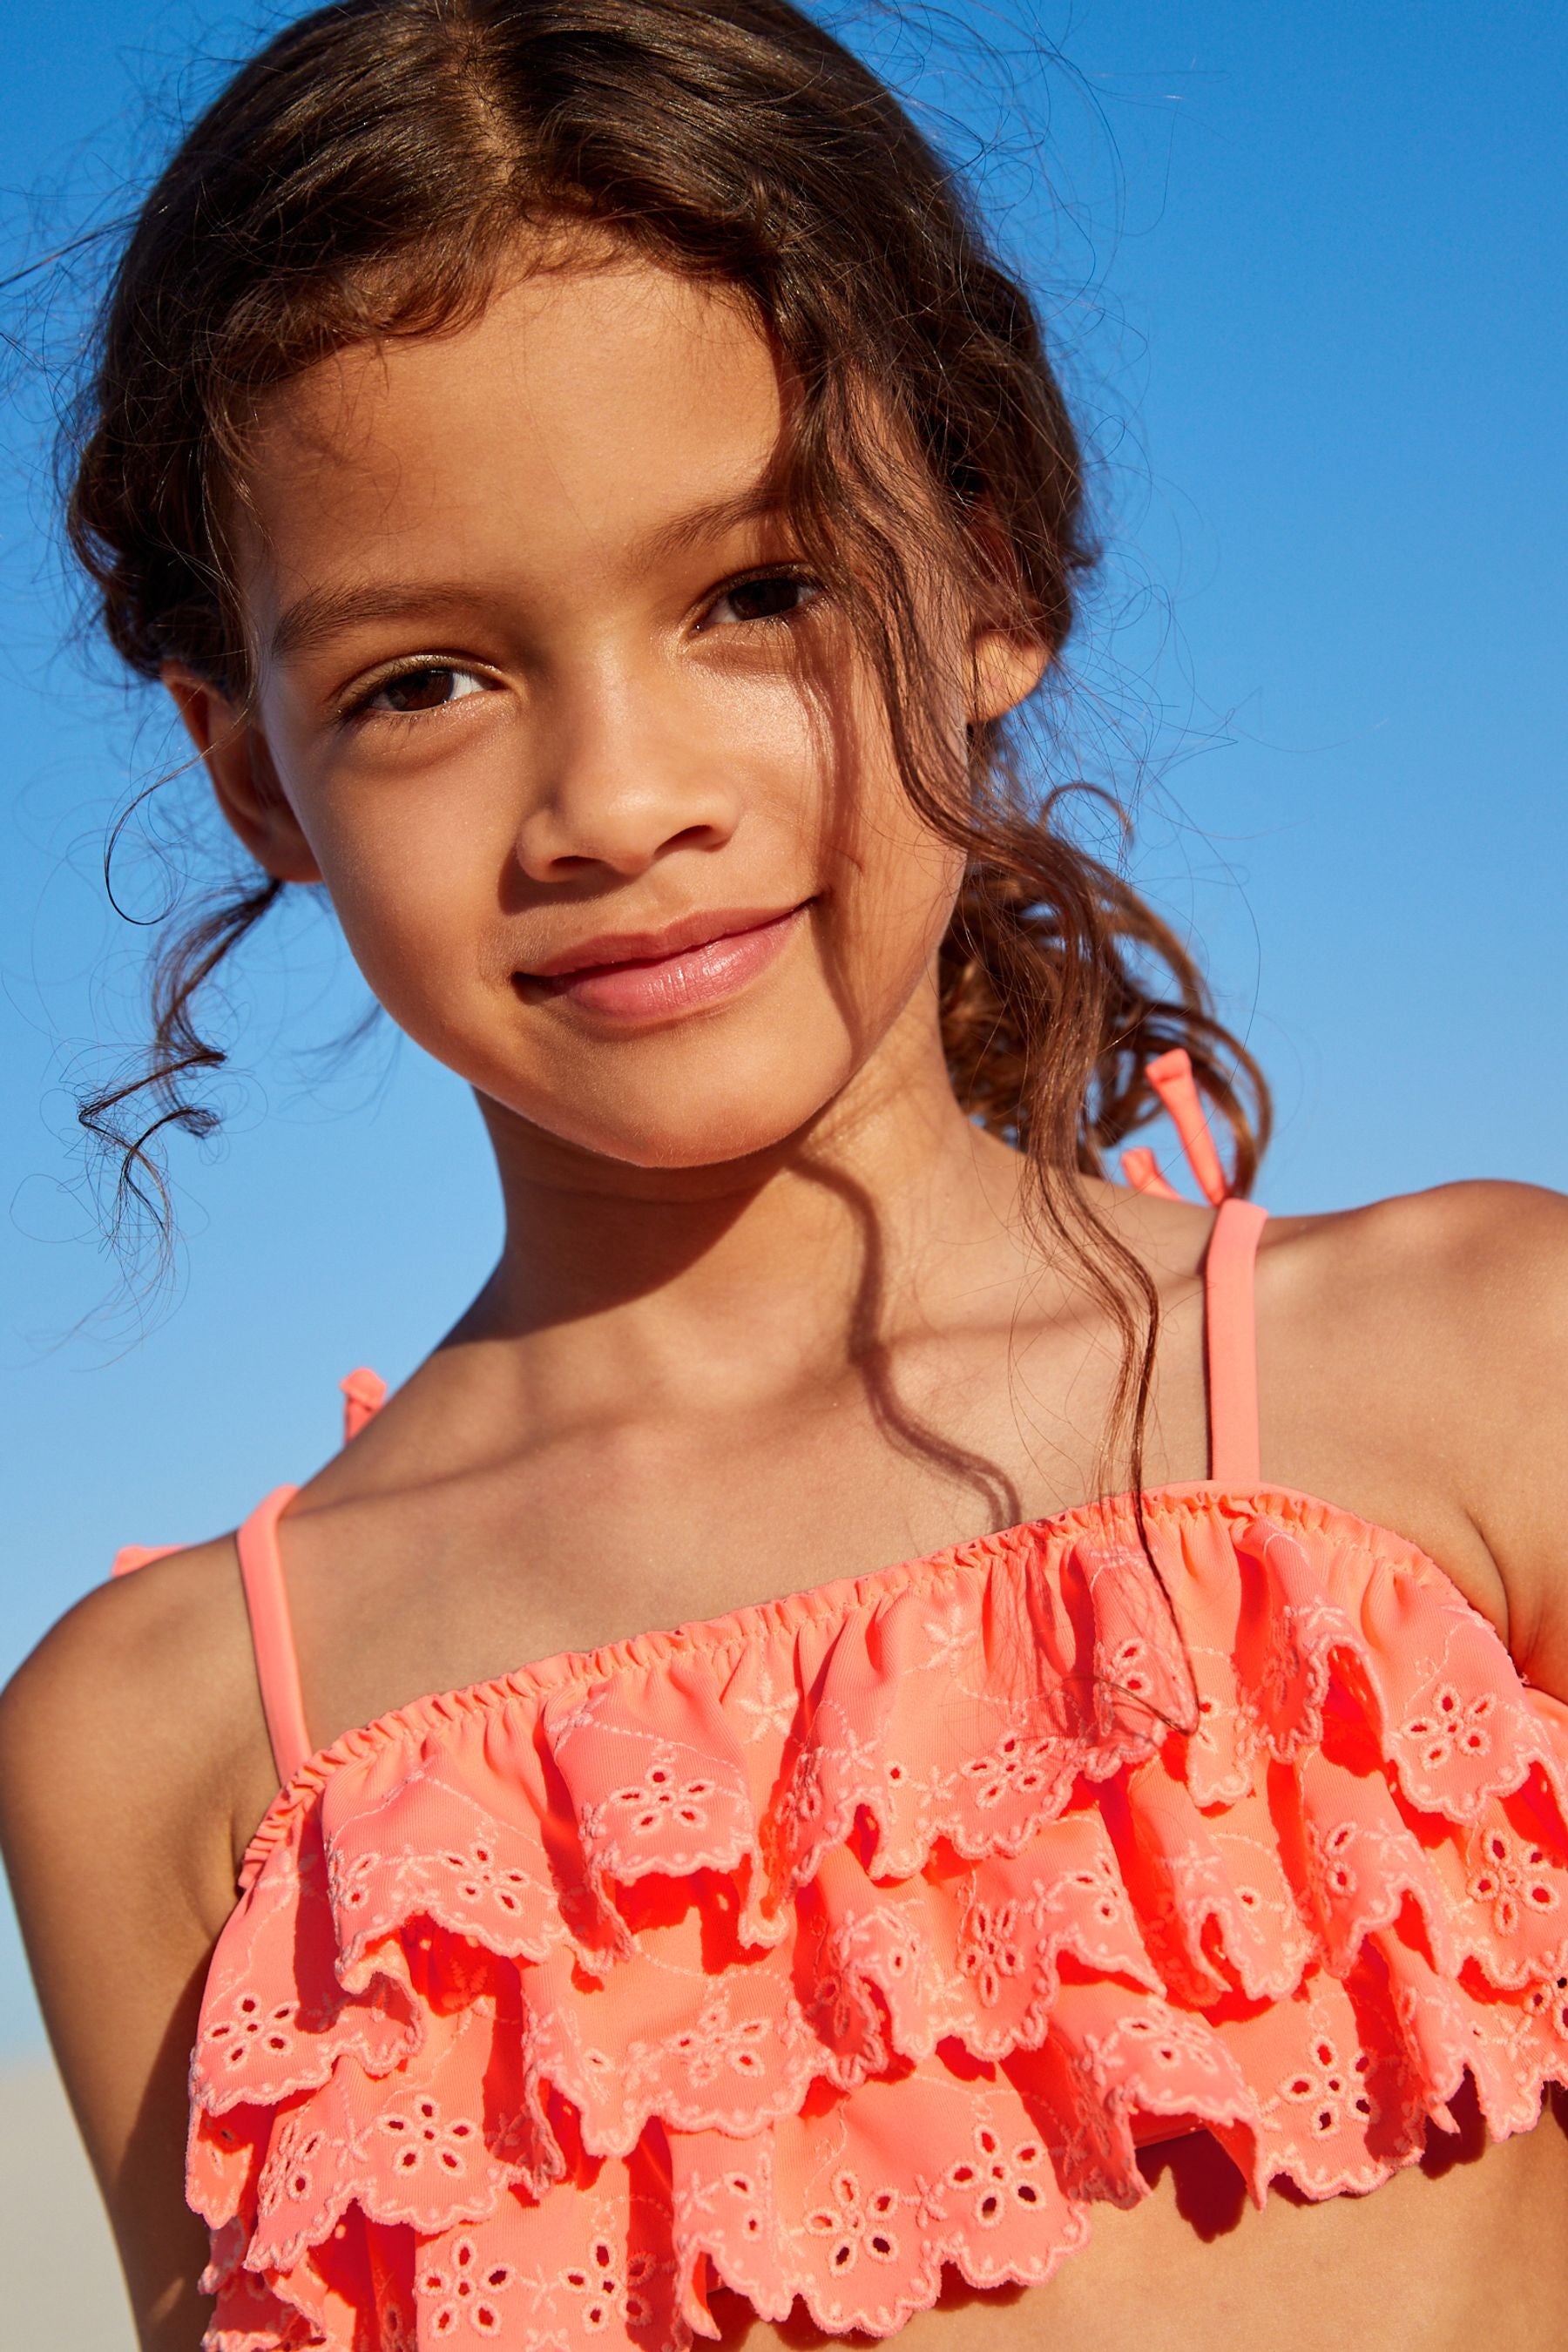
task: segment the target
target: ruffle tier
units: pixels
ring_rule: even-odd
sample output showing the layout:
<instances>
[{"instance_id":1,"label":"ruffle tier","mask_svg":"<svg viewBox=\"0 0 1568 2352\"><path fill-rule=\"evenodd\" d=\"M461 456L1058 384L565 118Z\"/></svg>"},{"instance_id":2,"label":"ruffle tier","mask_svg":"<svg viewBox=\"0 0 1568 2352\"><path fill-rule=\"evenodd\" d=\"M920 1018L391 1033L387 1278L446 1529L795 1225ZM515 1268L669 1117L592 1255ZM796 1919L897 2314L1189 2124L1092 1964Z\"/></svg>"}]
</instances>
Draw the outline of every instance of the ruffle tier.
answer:
<instances>
[{"instance_id":1,"label":"ruffle tier","mask_svg":"<svg viewBox=\"0 0 1568 2352\"><path fill-rule=\"evenodd\" d=\"M1126 1505L1094 1507L897 1569L423 1701L342 1739L302 1768L258 1831L209 1975L193 2063L188 2196L213 2231L211 2352L396 2351L472 2336L676 2352L715 2329L708 2297L723 2287L776 2320L799 2298L820 2328L885 2336L936 2298L946 2264L976 2286L1043 2281L1087 2237L1093 2205L1140 2199L1139 2142L1197 2123L1214 2132L1259 2199L1279 2175L1312 2198L1369 2189L1417 2156L1468 2072L1494 2136L1530 2127L1548 2081L1568 2082L1568 1708L1524 1684L1495 1633L1428 1559L1386 1532L1300 1496L1227 1496L1205 1485L1146 1498L1153 1577Z\"/></svg>"}]
</instances>

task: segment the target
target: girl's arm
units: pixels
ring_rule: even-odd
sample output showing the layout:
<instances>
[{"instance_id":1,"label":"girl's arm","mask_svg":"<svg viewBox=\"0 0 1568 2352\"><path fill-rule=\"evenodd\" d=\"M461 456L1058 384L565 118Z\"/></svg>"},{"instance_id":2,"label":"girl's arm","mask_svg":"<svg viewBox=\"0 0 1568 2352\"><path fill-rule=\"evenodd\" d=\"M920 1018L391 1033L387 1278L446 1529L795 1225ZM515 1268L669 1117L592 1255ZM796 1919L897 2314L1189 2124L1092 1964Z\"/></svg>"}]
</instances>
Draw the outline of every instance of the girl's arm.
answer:
<instances>
[{"instance_id":1,"label":"girl's arm","mask_svg":"<svg viewBox=\"0 0 1568 2352\"><path fill-rule=\"evenodd\" d=\"M195 2352L209 2312L195 2283L206 2259L206 2230L185 2208L183 2191L188 2069L205 1968L217 1928L232 1905L236 1768L260 1723L232 1546L221 1541L160 1561L88 1595L44 1640L0 1697L0 1837L49 2034L115 2232L144 2352Z\"/></svg>"}]
</instances>

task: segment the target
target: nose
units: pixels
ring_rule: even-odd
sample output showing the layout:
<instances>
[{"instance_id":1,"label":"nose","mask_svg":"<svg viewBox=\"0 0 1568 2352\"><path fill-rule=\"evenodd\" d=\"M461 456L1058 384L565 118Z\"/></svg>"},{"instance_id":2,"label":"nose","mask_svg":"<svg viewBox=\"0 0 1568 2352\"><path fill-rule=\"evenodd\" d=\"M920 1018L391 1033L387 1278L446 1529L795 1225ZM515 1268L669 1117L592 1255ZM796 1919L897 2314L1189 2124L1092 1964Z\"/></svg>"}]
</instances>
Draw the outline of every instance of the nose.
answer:
<instances>
[{"instance_id":1,"label":"nose","mask_svg":"<svg viewBox=\"0 0 1568 2352\"><path fill-rule=\"evenodd\" d=\"M736 768L706 736L700 715L661 680L596 664L587 675L556 681L539 704L536 760L526 806L516 832L515 855L522 872L538 883L587 878L596 872L634 878L674 848L718 849L731 837L739 818Z\"/></svg>"}]
</instances>

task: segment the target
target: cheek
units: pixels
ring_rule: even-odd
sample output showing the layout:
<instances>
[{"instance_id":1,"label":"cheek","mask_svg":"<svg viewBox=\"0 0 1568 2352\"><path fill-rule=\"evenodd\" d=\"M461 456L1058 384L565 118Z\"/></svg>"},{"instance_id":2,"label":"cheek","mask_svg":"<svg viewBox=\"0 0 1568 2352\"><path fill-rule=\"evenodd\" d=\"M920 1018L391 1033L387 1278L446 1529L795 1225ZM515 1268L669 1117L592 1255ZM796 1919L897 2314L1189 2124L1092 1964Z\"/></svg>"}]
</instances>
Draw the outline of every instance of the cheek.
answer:
<instances>
[{"instance_id":1,"label":"cheek","mask_svg":"<svg viewBox=\"0 0 1568 2352\"><path fill-rule=\"evenodd\" d=\"M901 1002L927 968L944 934L963 873L963 855L912 820L875 831L859 828L843 895L842 950L849 971L859 976L853 995L871 1005L884 1003L890 991Z\"/></svg>"},{"instance_id":2,"label":"cheek","mask_svg":"<svg viewBox=\"0 0 1568 2352\"><path fill-rule=\"evenodd\" d=\"M916 812L900 780L889 748L879 761L863 764L857 789L832 795L825 812L824 840L833 899L829 950L837 968L833 975L845 998L872 1032L893 1017L927 970L944 935L963 874L964 854L931 831Z\"/></svg>"},{"instance_id":3,"label":"cheek","mask_svg":"<svg viewBox=\"0 0 1568 2352\"><path fill-rule=\"evenodd\" d=\"M395 1021L427 1050L449 1059L456 1036L475 1015L486 947L502 922L498 889L503 863L472 815L454 821L449 813L413 811L389 803L379 824L323 827L314 845L331 902L345 940L367 984Z\"/></svg>"},{"instance_id":4,"label":"cheek","mask_svg":"<svg viewBox=\"0 0 1568 2352\"><path fill-rule=\"evenodd\" d=\"M729 840L679 874L679 895L697 904L750 903L817 893L805 936L773 982L726 1009L640 1037L596 1038L520 999L510 982L533 911L556 895L550 886L521 882L514 851L523 794L505 759L416 787L387 778L374 794L356 784L317 798L308 828L348 945L374 994L411 1038L500 1106L569 1144L633 1165L670 1168L716 1163L771 1148L810 1120L865 1066L910 1002L940 943L962 875L963 858L918 820L882 743L834 757L794 696L748 695L745 729L694 697L682 715L681 752L710 774L714 761L736 787L737 824Z\"/></svg>"}]
</instances>

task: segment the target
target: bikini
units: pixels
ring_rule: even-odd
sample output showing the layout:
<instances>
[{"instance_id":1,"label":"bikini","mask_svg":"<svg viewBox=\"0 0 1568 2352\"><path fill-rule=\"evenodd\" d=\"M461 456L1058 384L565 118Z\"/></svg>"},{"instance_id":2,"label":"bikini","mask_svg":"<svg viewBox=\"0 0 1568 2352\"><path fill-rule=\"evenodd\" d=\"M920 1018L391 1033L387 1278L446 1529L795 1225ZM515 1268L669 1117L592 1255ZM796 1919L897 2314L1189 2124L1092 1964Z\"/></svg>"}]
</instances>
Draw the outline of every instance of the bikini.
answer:
<instances>
[{"instance_id":1,"label":"bikini","mask_svg":"<svg viewBox=\"0 0 1568 2352\"><path fill-rule=\"evenodd\" d=\"M1415 1545L1322 1500L1260 1484L1251 1282L1262 1212L1228 1198L1182 1055L1155 1071L1216 1214L1205 1263L1211 1476L1145 1494L1118 1498L1079 1507L910 1562L420 1699L310 1752L276 1534L292 1486L266 1497L237 1539L279 1789L248 1848L210 1966L192 2063L187 2196L211 2229L212 2352L392 2351L484 2337L526 2352L584 2344L675 2352L716 2330L708 2295L722 2285L775 2321L800 2298L819 2328L885 2336L937 2297L947 2264L975 2286L1040 2283L1088 2237L1094 2205L1138 2201L1141 2144L1206 2127L1261 2199L1276 2177L1314 2200L1370 2189L1416 2158L1468 2074L1493 2137L1531 2128L1548 2082L1568 2083L1568 1707L1525 1683L1493 1629ZM363 1371L343 1382L350 1438L385 1392ZM1163 1185L1146 1154L1132 1157L1134 1181Z\"/></svg>"}]
</instances>

